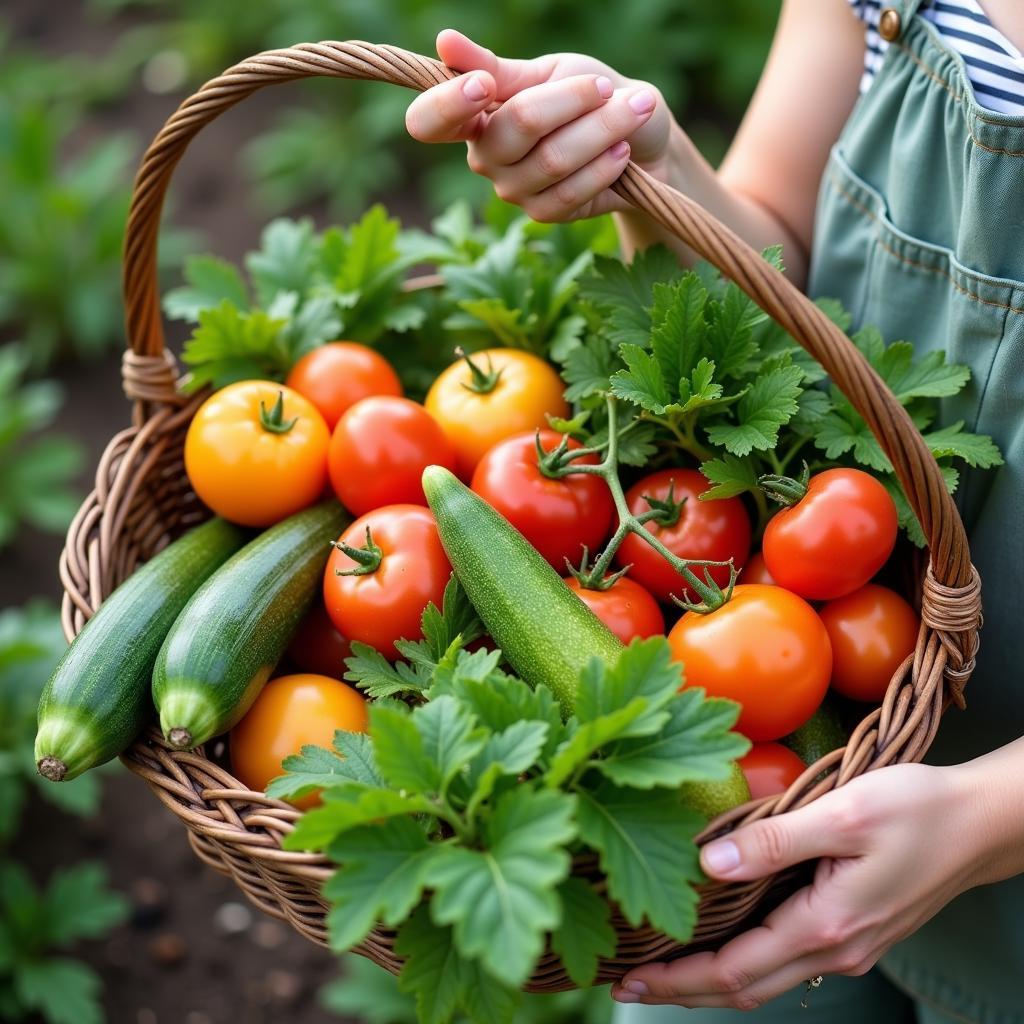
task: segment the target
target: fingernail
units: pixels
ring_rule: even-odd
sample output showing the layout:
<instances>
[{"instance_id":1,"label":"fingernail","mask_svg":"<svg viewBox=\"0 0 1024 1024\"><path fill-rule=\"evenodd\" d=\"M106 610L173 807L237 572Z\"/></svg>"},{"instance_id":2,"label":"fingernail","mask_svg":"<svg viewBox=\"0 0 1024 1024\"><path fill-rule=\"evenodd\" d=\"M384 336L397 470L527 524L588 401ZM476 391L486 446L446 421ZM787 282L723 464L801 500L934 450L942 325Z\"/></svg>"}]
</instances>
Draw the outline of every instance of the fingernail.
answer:
<instances>
[{"instance_id":1,"label":"fingernail","mask_svg":"<svg viewBox=\"0 0 1024 1024\"><path fill-rule=\"evenodd\" d=\"M630 151L630 147L628 143L624 141L620 141L611 147L608 152L611 157L616 160L622 159L628 155Z\"/></svg>"},{"instance_id":2,"label":"fingernail","mask_svg":"<svg viewBox=\"0 0 1024 1024\"><path fill-rule=\"evenodd\" d=\"M611 79L605 76L599 76L595 82L596 87L601 97L607 99L612 96L614 89Z\"/></svg>"},{"instance_id":3,"label":"fingernail","mask_svg":"<svg viewBox=\"0 0 1024 1024\"><path fill-rule=\"evenodd\" d=\"M723 873L731 871L740 865L741 858L739 848L734 842L727 840L721 840L706 846L703 852L703 861L712 872Z\"/></svg>"},{"instance_id":4,"label":"fingernail","mask_svg":"<svg viewBox=\"0 0 1024 1024\"><path fill-rule=\"evenodd\" d=\"M463 92L465 97L472 102L478 102L486 97L487 90L481 79L477 76L470 76L466 80L463 86Z\"/></svg>"},{"instance_id":5,"label":"fingernail","mask_svg":"<svg viewBox=\"0 0 1024 1024\"><path fill-rule=\"evenodd\" d=\"M647 996L649 993L649 988L644 982L637 980L632 980L625 983L624 988L640 997Z\"/></svg>"},{"instance_id":6,"label":"fingernail","mask_svg":"<svg viewBox=\"0 0 1024 1024\"><path fill-rule=\"evenodd\" d=\"M631 96L628 100L628 104L635 114L642 115L648 113L654 109L656 102L654 94L650 91L645 89Z\"/></svg>"},{"instance_id":7,"label":"fingernail","mask_svg":"<svg viewBox=\"0 0 1024 1024\"><path fill-rule=\"evenodd\" d=\"M640 1002L640 997L633 993L624 989L614 989L611 996L618 1002L624 1004L631 1004Z\"/></svg>"}]
</instances>

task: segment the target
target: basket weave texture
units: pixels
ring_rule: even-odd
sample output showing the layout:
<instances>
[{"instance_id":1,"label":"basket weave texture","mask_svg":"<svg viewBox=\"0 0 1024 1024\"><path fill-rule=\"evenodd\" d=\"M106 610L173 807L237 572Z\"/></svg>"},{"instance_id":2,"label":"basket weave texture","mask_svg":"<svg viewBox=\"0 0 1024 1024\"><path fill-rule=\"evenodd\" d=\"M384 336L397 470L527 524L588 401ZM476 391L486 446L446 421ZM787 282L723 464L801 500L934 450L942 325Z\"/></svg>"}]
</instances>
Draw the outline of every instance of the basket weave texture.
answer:
<instances>
[{"instance_id":1,"label":"basket weave texture","mask_svg":"<svg viewBox=\"0 0 1024 1024\"><path fill-rule=\"evenodd\" d=\"M314 76L384 81L421 91L457 75L438 61L393 47L359 42L320 42L259 54L227 70L181 104L147 150L137 177L125 241L123 282L128 346L123 365L124 390L133 404L132 426L113 437L98 465L94 488L71 524L60 564L64 634L73 639L107 594L171 539L207 515L191 491L183 467L184 432L203 397L182 394L173 357L164 347L155 259L162 202L173 171L193 136L221 113L263 86ZM866 421L892 463L928 540L929 561L920 583L922 623L916 651L895 674L882 707L867 716L845 746L808 769L786 793L737 808L709 824L700 841L745 823L793 809L875 767L921 760L933 740L943 711L950 702L963 706L963 689L973 667L981 618L980 583L971 563L965 531L935 462L907 414L846 336L779 272L704 210L631 163L613 189L635 207L651 216L736 283L818 360ZM156 731L138 740L122 758L188 830L193 849L202 860L233 878L254 904L319 943L326 943L326 906L320 891L332 868L323 856L284 851L280 844L300 814L293 807L248 790L202 751L171 751ZM709 884L703 889L696 935L686 948L646 927L633 928L612 908L619 943L614 957L600 963L597 983L612 981L637 964L719 945L794 888L802 873L789 871L783 876L749 883ZM392 931L378 927L356 950L394 973L401 968ZM574 987L558 958L547 952L527 988L549 993ZM603 881L593 859L582 858L573 868L603 891Z\"/></svg>"}]
</instances>

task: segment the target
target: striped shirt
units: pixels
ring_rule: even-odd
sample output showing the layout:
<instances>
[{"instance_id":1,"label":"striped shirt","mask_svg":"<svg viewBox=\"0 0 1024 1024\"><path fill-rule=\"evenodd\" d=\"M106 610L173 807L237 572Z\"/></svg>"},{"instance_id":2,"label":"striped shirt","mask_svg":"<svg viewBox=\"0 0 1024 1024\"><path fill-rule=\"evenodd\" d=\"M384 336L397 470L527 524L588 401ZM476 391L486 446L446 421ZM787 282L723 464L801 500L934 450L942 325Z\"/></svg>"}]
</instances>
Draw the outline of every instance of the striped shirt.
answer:
<instances>
[{"instance_id":1,"label":"striped shirt","mask_svg":"<svg viewBox=\"0 0 1024 1024\"><path fill-rule=\"evenodd\" d=\"M933 0L922 6L921 15L933 24L948 46L960 54L965 63L969 79L979 105L993 111L1024 116L1024 56L989 20L977 0ZM858 17L867 24L867 43L861 87L862 94L869 88L882 63L888 44L879 34L878 25L883 4L880 0L849 0Z\"/></svg>"}]
</instances>

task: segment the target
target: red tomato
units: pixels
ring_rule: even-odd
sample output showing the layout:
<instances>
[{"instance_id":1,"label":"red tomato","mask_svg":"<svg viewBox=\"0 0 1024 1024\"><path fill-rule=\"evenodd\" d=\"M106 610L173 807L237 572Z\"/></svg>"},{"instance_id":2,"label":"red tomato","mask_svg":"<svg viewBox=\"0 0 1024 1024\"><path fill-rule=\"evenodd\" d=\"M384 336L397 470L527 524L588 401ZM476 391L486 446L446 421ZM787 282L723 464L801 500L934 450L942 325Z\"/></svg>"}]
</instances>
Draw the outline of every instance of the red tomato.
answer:
<instances>
[{"instance_id":1,"label":"red tomato","mask_svg":"<svg viewBox=\"0 0 1024 1024\"><path fill-rule=\"evenodd\" d=\"M897 593L879 585L869 584L853 592L829 602L818 613L829 635L833 653L832 687L845 696L861 701L880 702L896 669L915 650L920 622L915 610Z\"/></svg>"},{"instance_id":2,"label":"red tomato","mask_svg":"<svg viewBox=\"0 0 1024 1024\"><path fill-rule=\"evenodd\" d=\"M629 644L634 638L642 638L665 633L665 623L661 608L652 596L638 584L626 577L620 577L606 590L584 588L575 577L570 576L564 579L567 584L608 628L625 644Z\"/></svg>"},{"instance_id":3,"label":"red tomato","mask_svg":"<svg viewBox=\"0 0 1024 1024\"><path fill-rule=\"evenodd\" d=\"M829 600L849 593L864 585L880 570L893 550L897 534L897 512L891 496L877 479L858 469L833 469L816 474L809 480L806 495L794 505L781 509L769 522L764 534L762 549L768 570L780 586L811 600Z\"/></svg>"},{"instance_id":4,"label":"red tomato","mask_svg":"<svg viewBox=\"0 0 1024 1024\"><path fill-rule=\"evenodd\" d=\"M753 741L775 740L792 732L809 719L820 704L828 688L832 664L829 636L817 614L802 598L774 585L737 585L730 600L712 613L686 612L668 634L673 656L685 666L685 686L703 687L709 696L729 698L743 705L736 729Z\"/></svg>"},{"instance_id":5,"label":"red tomato","mask_svg":"<svg viewBox=\"0 0 1024 1024\"><path fill-rule=\"evenodd\" d=\"M675 468L656 472L635 483L626 493L627 506L635 516L651 508L645 496L666 501L671 487L674 501L684 501L677 521L669 526L651 521L644 526L675 555L684 559L705 559L723 562L733 557L736 570L743 568L748 557L751 539L751 524L742 503L738 498L701 501L698 496L710 486L704 476L696 470ZM630 577L662 601L668 601L672 595L683 596L685 581L663 557L641 538L632 534L626 537L617 554L619 565L632 565ZM726 586L729 578L728 567L711 568L711 576L721 586ZM695 566L691 569L698 578L703 579L703 567Z\"/></svg>"},{"instance_id":6,"label":"red tomato","mask_svg":"<svg viewBox=\"0 0 1024 1024\"><path fill-rule=\"evenodd\" d=\"M545 476L538 466L534 431L510 437L491 448L479 463L473 475L471 488L514 525L556 570L565 571L565 559L579 563L584 545L594 552L610 533L614 508L612 496L603 480L593 475L575 474L558 480ZM543 429L540 434L543 450L550 452L558 445L563 435ZM595 456L586 456L580 461L592 464L598 462ZM568 448L579 448L580 444L570 438Z\"/></svg>"},{"instance_id":7,"label":"red tomato","mask_svg":"<svg viewBox=\"0 0 1024 1024\"><path fill-rule=\"evenodd\" d=\"M331 431L345 411L356 402L366 397L384 395L401 396L403 392L401 382L391 364L381 355L367 346L349 341L338 341L323 345L310 351L295 363L286 380L287 385L304 396L317 407Z\"/></svg>"},{"instance_id":8,"label":"red tomato","mask_svg":"<svg viewBox=\"0 0 1024 1024\"><path fill-rule=\"evenodd\" d=\"M367 527L380 555L379 564L366 573L358 575L338 575L338 571L354 569L359 563L341 550L335 549L328 560L324 581L324 599L327 612L335 626L347 639L368 644L389 658L399 657L393 642L399 639L417 640L422 638L420 618L426 605L431 602L441 608L444 589L451 576L451 567L440 541L433 516L429 509L416 505L392 505L376 509L357 520L342 534L341 541L353 548L365 547Z\"/></svg>"},{"instance_id":9,"label":"red tomato","mask_svg":"<svg viewBox=\"0 0 1024 1024\"><path fill-rule=\"evenodd\" d=\"M336 679L314 674L298 674L279 677L268 682L246 714L230 732L229 747L233 772L242 783L252 791L263 791L271 779L283 774L282 761L290 755L299 754L304 745L331 746L335 731L366 732L368 728L367 702L355 689ZM293 801L298 807L307 808L319 803L318 791Z\"/></svg>"},{"instance_id":10,"label":"red tomato","mask_svg":"<svg viewBox=\"0 0 1024 1024\"><path fill-rule=\"evenodd\" d=\"M744 584L751 584L776 585L776 582L768 571L762 552L756 552L751 555L744 568L740 578Z\"/></svg>"},{"instance_id":11,"label":"red tomato","mask_svg":"<svg viewBox=\"0 0 1024 1024\"><path fill-rule=\"evenodd\" d=\"M738 761L750 788L752 800L784 793L803 773L807 767L796 753L779 743L773 742L754 743L747 755Z\"/></svg>"},{"instance_id":12,"label":"red tomato","mask_svg":"<svg viewBox=\"0 0 1024 1024\"><path fill-rule=\"evenodd\" d=\"M351 653L350 645L335 628L322 602L318 599L302 621L287 650L287 655L292 663L306 672L332 676L342 676L345 671L344 661Z\"/></svg>"},{"instance_id":13,"label":"red tomato","mask_svg":"<svg viewBox=\"0 0 1024 1024\"><path fill-rule=\"evenodd\" d=\"M354 404L339 420L331 437L328 456L331 483L338 498L353 514L360 515L386 505L406 503L427 505L420 481L423 470L429 465L440 465L450 470L454 468L454 451L440 427L421 405L400 397L382 396L362 399Z\"/></svg>"}]
</instances>

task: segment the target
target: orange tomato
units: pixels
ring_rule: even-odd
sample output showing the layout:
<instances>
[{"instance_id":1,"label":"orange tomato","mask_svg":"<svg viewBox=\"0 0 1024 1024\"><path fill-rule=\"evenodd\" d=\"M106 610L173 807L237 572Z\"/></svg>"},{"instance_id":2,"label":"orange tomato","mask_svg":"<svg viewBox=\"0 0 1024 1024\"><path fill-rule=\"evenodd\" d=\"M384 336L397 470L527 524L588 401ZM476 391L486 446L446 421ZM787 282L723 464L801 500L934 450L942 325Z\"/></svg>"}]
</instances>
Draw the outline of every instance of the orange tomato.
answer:
<instances>
[{"instance_id":1,"label":"orange tomato","mask_svg":"<svg viewBox=\"0 0 1024 1024\"><path fill-rule=\"evenodd\" d=\"M362 398L378 395L402 396L403 390L397 374L389 362L375 350L359 343L348 341L335 341L311 350L294 364L286 380L286 384L310 400L321 413L328 427L331 431L345 411Z\"/></svg>"},{"instance_id":2,"label":"orange tomato","mask_svg":"<svg viewBox=\"0 0 1024 1024\"><path fill-rule=\"evenodd\" d=\"M524 351L505 348L494 348L471 354L472 365L463 357L448 367L437 378L426 396L425 407L441 426L456 452L456 472L465 481L469 481L477 464L490 448L511 435L548 427L547 415L565 417L571 413L564 396L564 384L555 369L543 359Z\"/></svg>"},{"instance_id":3,"label":"orange tomato","mask_svg":"<svg viewBox=\"0 0 1024 1024\"><path fill-rule=\"evenodd\" d=\"M303 745L331 746L335 731L366 732L368 728L367 702L354 688L336 679L317 674L297 674L278 677L268 682L246 714L231 731L229 741L230 756L233 772L242 783L253 791L263 791L271 779L283 774L281 763L288 756L300 753ZM319 802L318 791L294 800L295 806L307 808Z\"/></svg>"},{"instance_id":4,"label":"orange tomato","mask_svg":"<svg viewBox=\"0 0 1024 1024\"><path fill-rule=\"evenodd\" d=\"M308 400L286 386L268 381L254 380L234 383L214 393L197 411L186 434L184 457L186 472L196 494L213 512L237 524L258 527L270 526L320 499L327 479L327 454L330 436L322 416Z\"/></svg>"},{"instance_id":5,"label":"orange tomato","mask_svg":"<svg viewBox=\"0 0 1024 1024\"><path fill-rule=\"evenodd\" d=\"M351 654L350 644L338 631L328 615L322 600L317 600L300 624L287 650L290 661L303 671L331 676L345 674L344 660Z\"/></svg>"},{"instance_id":6,"label":"orange tomato","mask_svg":"<svg viewBox=\"0 0 1024 1024\"><path fill-rule=\"evenodd\" d=\"M878 585L868 584L854 592L829 602L820 609L819 615L829 635L833 653L832 687L844 696L860 701L881 702L892 677L899 665L915 650L920 623L917 613L898 593Z\"/></svg>"},{"instance_id":7,"label":"orange tomato","mask_svg":"<svg viewBox=\"0 0 1024 1024\"><path fill-rule=\"evenodd\" d=\"M753 741L774 740L791 733L811 717L826 694L831 673L832 657L828 634L814 610L802 598L777 586L750 584L736 586L730 600L713 612L705 614L691 611L684 614L672 629L668 640L674 657L685 665L685 686L703 687L709 696L732 699L743 705L736 729Z\"/></svg>"},{"instance_id":8,"label":"orange tomato","mask_svg":"<svg viewBox=\"0 0 1024 1024\"><path fill-rule=\"evenodd\" d=\"M779 743L773 742L753 743L750 752L738 761L749 786L752 800L783 793L803 774L807 767L796 753Z\"/></svg>"}]
</instances>

